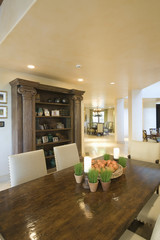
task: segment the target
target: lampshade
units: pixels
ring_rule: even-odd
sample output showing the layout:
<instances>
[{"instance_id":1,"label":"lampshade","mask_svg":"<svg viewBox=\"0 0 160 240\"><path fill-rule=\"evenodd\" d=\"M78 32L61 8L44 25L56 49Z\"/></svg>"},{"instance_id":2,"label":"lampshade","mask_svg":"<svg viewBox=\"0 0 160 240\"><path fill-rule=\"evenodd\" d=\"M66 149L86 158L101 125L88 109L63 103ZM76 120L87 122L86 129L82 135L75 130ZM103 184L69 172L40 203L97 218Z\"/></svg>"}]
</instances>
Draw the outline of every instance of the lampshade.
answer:
<instances>
[{"instance_id":1,"label":"lampshade","mask_svg":"<svg viewBox=\"0 0 160 240\"><path fill-rule=\"evenodd\" d=\"M88 173L91 167L91 161L92 161L91 157L87 156L85 157L84 158L84 172L87 173Z\"/></svg>"}]
</instances>

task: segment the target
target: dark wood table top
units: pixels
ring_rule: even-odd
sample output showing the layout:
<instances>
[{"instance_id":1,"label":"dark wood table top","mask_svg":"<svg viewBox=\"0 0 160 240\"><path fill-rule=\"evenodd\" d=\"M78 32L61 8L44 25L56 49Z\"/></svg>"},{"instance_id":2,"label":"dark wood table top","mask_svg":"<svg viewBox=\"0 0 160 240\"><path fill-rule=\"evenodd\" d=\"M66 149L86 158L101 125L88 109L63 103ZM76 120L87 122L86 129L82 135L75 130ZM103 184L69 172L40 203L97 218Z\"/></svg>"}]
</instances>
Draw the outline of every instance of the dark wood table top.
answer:
<instances>
[{"instance_id":1,"label":"dark wood table top","mask_svg":"<svg viewBox=\"0 0 160 240\"><path fill-rule=\"evenodd\" d=\"M112 180L110 188L108 192L103 192L99 182L98 192L92 193L88 190L83 189L81 185L75 183L73 172L73 168L69 168L46 176L12 188L4 191L0 192L0 232L6 240L80 240L87 240L91 239L98 240L118 240L121 235L134 219L160 183L160 166L156 164L133 160L128 160L128 164L126 174L116 179Z\"/></svg>"}]
</instances>

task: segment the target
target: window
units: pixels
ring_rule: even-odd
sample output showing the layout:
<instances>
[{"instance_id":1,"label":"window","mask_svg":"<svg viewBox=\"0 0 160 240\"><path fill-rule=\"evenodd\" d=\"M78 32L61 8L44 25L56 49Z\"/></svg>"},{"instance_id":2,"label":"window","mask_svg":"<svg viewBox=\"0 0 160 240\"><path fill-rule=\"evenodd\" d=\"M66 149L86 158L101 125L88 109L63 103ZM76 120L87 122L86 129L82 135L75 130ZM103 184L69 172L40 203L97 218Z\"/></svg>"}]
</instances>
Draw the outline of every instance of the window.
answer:
<instances>
[{"instance_id":1,"label":"window","mask_svg":"<svg viewBox=\"0 0 160 240\"><path fill-rule=\"evenodd\" d=\"M92 122L95 123L104 123L104 111L103 111L99 113L100 115L99 117L97 113L96 115L93 111L92 119Z\"/></svg>"}]
</instances>

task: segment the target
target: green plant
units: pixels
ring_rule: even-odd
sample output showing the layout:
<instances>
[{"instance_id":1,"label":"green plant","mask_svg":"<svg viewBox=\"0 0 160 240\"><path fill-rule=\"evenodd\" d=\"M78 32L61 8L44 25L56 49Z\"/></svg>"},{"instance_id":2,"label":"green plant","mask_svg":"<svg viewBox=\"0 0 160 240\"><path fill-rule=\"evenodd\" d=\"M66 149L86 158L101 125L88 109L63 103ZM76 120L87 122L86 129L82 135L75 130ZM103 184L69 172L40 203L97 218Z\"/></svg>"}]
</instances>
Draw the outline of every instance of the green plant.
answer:
<instances>
[{"instance_id":1,"label":"green plant","mask_svg":"<svg viewBox=\"0 0 160 240\"><path fill-rule=\"evenodd\" d=\"M101 181L104 182L110 182L111 176L112 176L112 172L110 170L104 169L106 170L101 170L100 175Z\"/></svg>"},{"instance_id":2,"label":"green plant","mask_svg":"<svg viewBox=\"0 0 160 240\"><path fill-rule=\"evenodd\" d=\"M119 157L118 163L124 168L125 166L126 168L127 160L127 159L123 157Z\"/></svg>"},{"instance_id":3,"label":"green plant","mask_svg":"<svg viewBox=\"0 0 160 240\"><path fill-rule=\"evenodd\" d=\"M88 178L90 183L96 183L97 182L98 174L99 174L97 170L95 169L90 169L88 173Z\"/></svg>"},{"instance_id":4,"label":"green plant","mask_svg":"<svg viewBox=\"0 0 160 240\"><path fill-rule=\"evenodd\" d=\"M83 174L83 164L81 163L77 163L74 167L74 169L75 175L80 176Z\"/></svg>"},{"instance_id":5,"label":"green plant","mask_svg":"<svg viewBox=\"0 0 160 240\"><path fill-rule=\"evenodd\" d=\"M106 160L106 161L110 159L110 154L104 154L104 160Z\"/></svg>"}]
</instances>

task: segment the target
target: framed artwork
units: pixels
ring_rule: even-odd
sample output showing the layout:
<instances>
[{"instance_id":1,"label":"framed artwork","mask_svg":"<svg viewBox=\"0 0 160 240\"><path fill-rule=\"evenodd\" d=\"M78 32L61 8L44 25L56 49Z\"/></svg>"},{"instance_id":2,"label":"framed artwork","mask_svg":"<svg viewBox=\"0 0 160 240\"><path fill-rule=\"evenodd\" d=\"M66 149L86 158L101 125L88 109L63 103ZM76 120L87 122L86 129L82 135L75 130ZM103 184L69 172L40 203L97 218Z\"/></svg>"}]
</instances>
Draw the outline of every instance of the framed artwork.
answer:
<instances>
[{"instance_id":1,"label":"framed artwork","mask_svg":"<svg viewBox=\"0 0 160 240\"><path fill-rule=\"evenodd\" d=\"M46 116L50 116L50 113L48 109L44 109L44 115Z\"/></svg>"},{"instance_id":2,"label":"framed artwork","mask_svg":"<svg viewBox=\"0 0 160 240\"><path fill-rule=\"evenodd\" d=\"M5 122L4 121L0 121L0 127L4 127L5 126Z\"/></svg>"},{"instance_id":3,"label":"framed artwork","mask_svg":"<svg viewBox=\"0 0 160 240\"><path fill-rule=\"evenodd\" d=\"M8 110L7 106L0 106L0 119L5 118L7 118L7 111L8 113L7 108Z\"/></svg>"},{"instance_id":4,"label":"framed artwork","mask_svg":"<svg viewBox=\"0 0 160 240\"><path fill-rule=\"evenodd\" d=\"M6 104L7 102L7 92L5 91L1 91L0 89L0 104Z\"/></svg>"},{"instance_id":5,"label":"framed artwork","mask_svg":"<svg viewBox=\"0 0 160 240\"><path fill-rule=\"evenodd\" d=\"M52 116L59 116L60 115L60 111L58 110L52 110L51 113Z\"/></svg>"},{"instance_id":6,"label":"framed artwork","mask_svg":"<svg viewBox=\"0 0 160 240\"><path fill-rule=\"evenodd\" d=\"M58 137L53 137L53 142L58 142L59 138L58 140Z\"/></svg>"},{"instance_id":7,"label":"framed artwork","mask_svg":"<svg viewBox=\"0 0 160 240\"><path fill-rule=\"evenodd\" d=\"M42 141L43 143L47 143L48 141L48 136L42 136Z\"/></svg>"}]
</instances>

